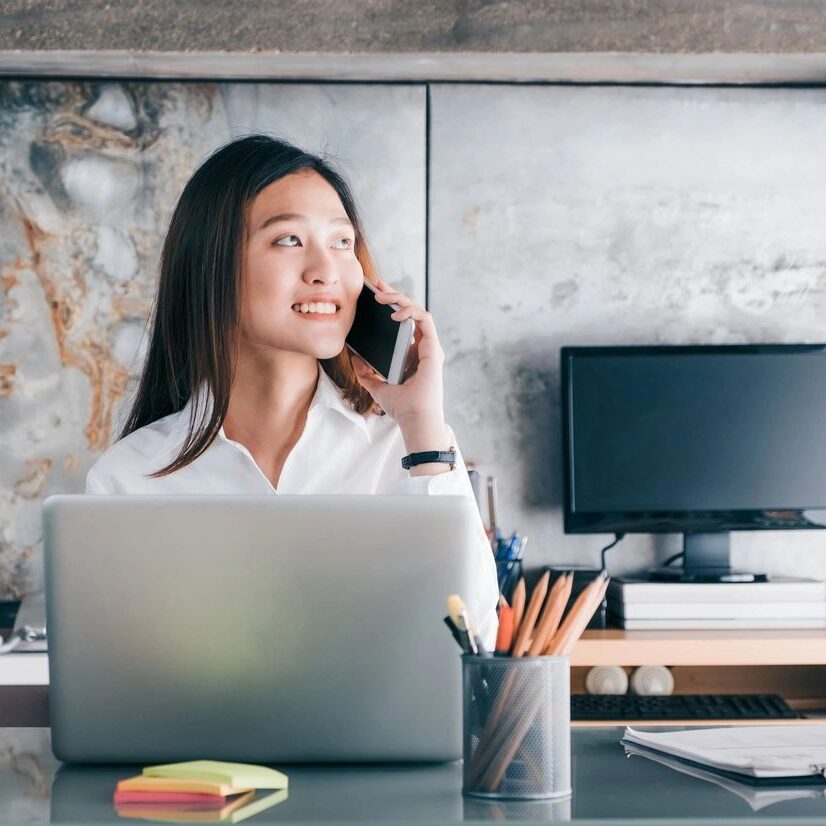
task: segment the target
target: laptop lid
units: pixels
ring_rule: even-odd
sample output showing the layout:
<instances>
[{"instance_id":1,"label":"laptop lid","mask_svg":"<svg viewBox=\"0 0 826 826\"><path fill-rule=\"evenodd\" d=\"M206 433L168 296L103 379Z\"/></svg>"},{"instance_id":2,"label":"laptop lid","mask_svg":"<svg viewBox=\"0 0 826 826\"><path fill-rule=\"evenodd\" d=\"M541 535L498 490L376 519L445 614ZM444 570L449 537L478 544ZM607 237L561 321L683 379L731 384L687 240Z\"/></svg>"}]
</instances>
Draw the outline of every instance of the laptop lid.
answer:
<instances>
[{"instance_id":1,"label":"laptop lid","mask_svg":"<svg viewBox=\"0 0 826 826\"><path fill-rule=\"evenodd\" d=\"M71 762L157 762L198 758L264 762L452 760L461 756L461 683L459 651L442 623L448 593L463 593L471 614L482 615L471 592L480 531L474 500L458 496L54 496L44 502L44 540L49 637L50 705L53 750L59 759Z\"/></svg>"}]
</instances>

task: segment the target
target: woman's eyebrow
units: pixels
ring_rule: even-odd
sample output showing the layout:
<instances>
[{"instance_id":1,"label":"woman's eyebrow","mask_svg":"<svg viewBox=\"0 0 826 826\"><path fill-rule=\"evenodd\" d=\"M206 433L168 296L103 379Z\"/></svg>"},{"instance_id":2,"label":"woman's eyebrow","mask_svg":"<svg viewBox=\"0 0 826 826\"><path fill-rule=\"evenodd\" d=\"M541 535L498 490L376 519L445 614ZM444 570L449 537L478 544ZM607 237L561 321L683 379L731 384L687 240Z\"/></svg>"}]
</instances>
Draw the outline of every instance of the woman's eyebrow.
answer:
<instances>
[{"instance_id":1,"label":"woman's eyebrow","mask_svg":"<svg viewBox=\"0 0 826 826\"><path fill-rule=\"evenodd\" d=\"M260 226L257 231L260 231L275 223L282 221L295 220L305 222L307 221L306 216L295 213L280 213L268 217ZM349 218L343 216L330 219L329 224L346 224L352 226L352 223Z\"/></svg>"}]
</instances>

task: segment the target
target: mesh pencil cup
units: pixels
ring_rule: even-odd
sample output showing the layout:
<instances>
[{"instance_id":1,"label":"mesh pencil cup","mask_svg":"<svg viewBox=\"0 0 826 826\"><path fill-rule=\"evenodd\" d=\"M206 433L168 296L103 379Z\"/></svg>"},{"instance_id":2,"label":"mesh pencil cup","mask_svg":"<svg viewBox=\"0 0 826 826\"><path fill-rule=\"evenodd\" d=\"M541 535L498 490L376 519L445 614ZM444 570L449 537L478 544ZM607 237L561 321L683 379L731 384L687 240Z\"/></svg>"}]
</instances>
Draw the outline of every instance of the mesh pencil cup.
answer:
<instances>
[{"instance_id":1,"label":"mesh pencil cup","mask_svg":"<svg viewBox=\"0 0 826 826\"><path fill-rule=\"evenodd\" d=\"M570 721L570 663L568 657L547 656L529 657L480 657L467 655L463 658L463 793L478 797L531 799L561 797L571 794Z\"/></svg>"}]
</instances>

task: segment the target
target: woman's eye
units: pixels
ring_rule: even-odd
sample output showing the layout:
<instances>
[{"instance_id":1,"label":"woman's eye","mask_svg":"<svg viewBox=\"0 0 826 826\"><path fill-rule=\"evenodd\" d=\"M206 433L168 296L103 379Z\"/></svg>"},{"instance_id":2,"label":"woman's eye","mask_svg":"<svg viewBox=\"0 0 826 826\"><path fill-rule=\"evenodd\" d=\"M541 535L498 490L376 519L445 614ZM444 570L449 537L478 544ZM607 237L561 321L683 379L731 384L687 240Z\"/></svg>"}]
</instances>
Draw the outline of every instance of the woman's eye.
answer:
<instances>
[{"instance_id":1,"label":"woman's eye","mask_svg":"<svg viewBox=\"0 0 826 826\"><path fill-rule=\"evenodd\" d=\"M301 243L296 235L291 234L283 236L275 241L274 243L278 245L291 246L296 246ZM294 239L299 244L289 242L289 239ZM288 241L288 243L281 244L285 241Z\"/></svg>"},{"instance_id":2,"label":"woman's eye","mask_svg":"<svg viewBox=\"0 0 826 826\"><path fill-rule=\"evenodd\" d=\"M339 246L335 248L342 249L353 249L353 240L348 237L344 237L337 240L334 244L342 244L345 246Z\"/></svg>"}]
</instances>

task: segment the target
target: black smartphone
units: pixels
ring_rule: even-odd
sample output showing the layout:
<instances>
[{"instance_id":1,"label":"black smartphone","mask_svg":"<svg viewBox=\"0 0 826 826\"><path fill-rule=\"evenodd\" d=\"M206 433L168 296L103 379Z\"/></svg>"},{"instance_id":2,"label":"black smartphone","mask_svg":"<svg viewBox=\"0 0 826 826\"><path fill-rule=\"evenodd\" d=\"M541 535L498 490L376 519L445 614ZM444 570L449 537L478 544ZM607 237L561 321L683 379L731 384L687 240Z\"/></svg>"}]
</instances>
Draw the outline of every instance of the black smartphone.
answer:
<instances>
[{"instance_id":1,"label":"black smartphone","mask_svg":"<svg viewBox=\"0 0 826 826\"><path fill-rule=\"evenodd\" d=\"M391 384L401 383L410 347L413 341L414 323L411 318L398 323L390 317L399 307L394 304L387 305L378 303L375 298L376 290L372 285L365 281L357 302L354 322L346 338L346 345L365 361Z\"/></svg>"}]
</instances>

